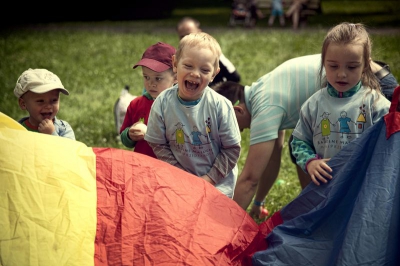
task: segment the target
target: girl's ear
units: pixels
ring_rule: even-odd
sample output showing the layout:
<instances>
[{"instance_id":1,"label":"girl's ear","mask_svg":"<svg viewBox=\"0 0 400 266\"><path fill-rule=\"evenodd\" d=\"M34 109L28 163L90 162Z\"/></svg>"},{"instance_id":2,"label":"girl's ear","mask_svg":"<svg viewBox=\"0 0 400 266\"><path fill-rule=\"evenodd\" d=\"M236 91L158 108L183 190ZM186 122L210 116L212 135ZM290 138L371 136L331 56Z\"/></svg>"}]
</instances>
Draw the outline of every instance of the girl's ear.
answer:
<instances>
[{"instance_id":1,"label":"girl's ear","mask_svg":"<svg viewBox=\"0 0 400 266\"><path fill-rule=\"evenodd\" d=\"M18 100L19 105L22 110L26 110L26 105L24 100L20 97Z\"/></svg>"}]
</instances>

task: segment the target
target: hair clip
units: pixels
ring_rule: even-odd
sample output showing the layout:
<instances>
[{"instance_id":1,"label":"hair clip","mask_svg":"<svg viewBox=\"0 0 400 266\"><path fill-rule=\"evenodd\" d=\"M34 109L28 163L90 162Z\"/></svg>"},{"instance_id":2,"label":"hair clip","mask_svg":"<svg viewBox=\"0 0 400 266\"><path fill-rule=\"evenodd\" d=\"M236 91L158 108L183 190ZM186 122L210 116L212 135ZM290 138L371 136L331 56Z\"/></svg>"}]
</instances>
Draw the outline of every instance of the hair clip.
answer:
<instances>
[{"instance_id":1,"label":"hair clip","mask_svg":"<svg viewBox=\"0 0 400 266\"><path fill-rule=\"evenodd\" d=\"M235 106L239 105L240 101L238 100L232 105Z\"/></svg>"}]
</instances>

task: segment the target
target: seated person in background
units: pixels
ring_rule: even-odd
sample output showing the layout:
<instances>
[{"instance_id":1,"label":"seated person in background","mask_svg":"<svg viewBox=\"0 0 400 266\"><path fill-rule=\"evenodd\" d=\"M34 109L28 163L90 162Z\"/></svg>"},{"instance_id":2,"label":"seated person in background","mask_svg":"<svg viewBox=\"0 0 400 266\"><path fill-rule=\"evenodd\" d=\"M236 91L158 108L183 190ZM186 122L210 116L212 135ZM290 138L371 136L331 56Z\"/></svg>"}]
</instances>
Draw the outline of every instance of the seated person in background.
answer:
<instances>
[{"instance_id":1,"label":"seated person in background","mask_svg":"<svg viewBox=\"0 0 400 266\"><path fill-rule=\"evenodd\" d=\"M310 0L293 0L291 5L287 11L286 12L286 17L292 17L293 29L296 30L298 29L300 18L300 14L301 10L305 8L307 5L309 1Z\"/></svg>"},{"instance_id":2,"label":"seated person in background","mask_svg":"<svg viewBox=\"0 0 400 266\"><path fill-rule=\"evenodd\" d=\"M220 82L224 82L230 80L228 81L240 82L240 75L233 64L232 64L230 60L226 58L222 53L219 60L219 64L220 72L216 76L213 81L210 82L209 86L211 87L216 84ZM184 17L177 23L177 32L180 39L187 35L191 33L201 32L202 31L200 27L200 22L190 17Z\"/></svg>"},{"instance_id":3,"label":"seated person in background","mask_svg":"<svg viewBox=\"0 0 400 266\"><path fill-rule=\"evenodd\" d=\"M51 72L45 69L29 69L24 71L18 79L14 91L15 96L18 97L18 102L21 109L26 110L30 115L19 120L19 121L27 130L51 135L69 138L75 140L74 131L68 122L55 118L60 108L60 92L69 96L69 92L65 89L58 76Z\"/></svg>"}]
</instances>

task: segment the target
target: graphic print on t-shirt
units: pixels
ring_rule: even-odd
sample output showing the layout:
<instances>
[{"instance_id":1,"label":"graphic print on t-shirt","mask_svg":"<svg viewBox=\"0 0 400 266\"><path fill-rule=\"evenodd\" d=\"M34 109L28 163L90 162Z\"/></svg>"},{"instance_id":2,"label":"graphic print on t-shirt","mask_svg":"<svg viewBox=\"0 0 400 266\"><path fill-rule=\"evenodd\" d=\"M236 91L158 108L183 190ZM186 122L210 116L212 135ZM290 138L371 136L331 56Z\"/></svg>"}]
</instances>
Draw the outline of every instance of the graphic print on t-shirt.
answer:
<instances>
[{"instance_id":1,"label":"graphic print on t-shirt","mask_svg":"<svg viewBox=\"0 0 400 266\"><path fill-rule=\"evenodd\" d=\"M192 157L204 157L213 155L213 150L212 150L210 134L211 132L211 122L209 117L204 124L198 125L193 125L192 130L189 134L184 131L186 130L185 125L181 122L177 122L175 125L176 129L172 134L170 141L171 149L181 153L185 156Z\"/></svg>"},{"instance_id":2,"label":"graphic print on t-shirt","mask_svg":"<svg viewBox=\"0 0 400 266\"><path fill-rule=\"evenodd\" d=\"M338 117L336 121L331 120L330 118L334 117L334 114L324 111L319 117L320 121L316 125L314 129L314 144L317 145L319 150L334 149L340 150L350 142L359 136L364 131L367 120L366 115L365 105L360 106L358 111L348 112L343 110L339 112ZM349 117L349 113L356 118L354 119Z\"/></svg>"}]
</instances>

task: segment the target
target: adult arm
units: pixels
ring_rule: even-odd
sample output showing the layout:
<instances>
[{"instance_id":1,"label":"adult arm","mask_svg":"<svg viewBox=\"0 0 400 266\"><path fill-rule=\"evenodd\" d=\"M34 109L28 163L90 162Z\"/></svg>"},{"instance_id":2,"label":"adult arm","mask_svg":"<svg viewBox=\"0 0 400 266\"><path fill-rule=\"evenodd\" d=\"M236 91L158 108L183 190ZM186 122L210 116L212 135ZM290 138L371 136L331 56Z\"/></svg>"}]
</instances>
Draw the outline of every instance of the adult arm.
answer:
<instances>
[{"instance_id":1,"label":"adult arm","mask_svg":"<svg viewBox=\"0 0 400 266\"><path fill-rule=\"evenodd\" d=\"M276 180L278 176L280 168L282 151L285 138L285 130L281 130L278 134L278 139L275 141L274 148L267 166L262 175L260 179L254 199L254 201L263 203L266 197ZM263 204L259 205L253 203L249 213L251 217L256 218L261 218L262 211L264 207Z\"/></svg>"},{"instance_id":2,"label":"adult arm","mask_svg":"<svg viewBox=\"0 0 400 266\"><path fill-rule=\"evenodd\" d=\"M238 179L235 190L233 199L237 202L239 206L246 210L252 200L257 189L258 183L263 184L268 181L268 175L263 175L264 172L270 160L274 147L276 139L265 142L258 143L250 146L249 149L247 158L241 173ZM260 186L260 195L263 194L263 186Z\"/></svg>"}]
</instances>

